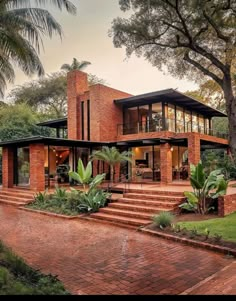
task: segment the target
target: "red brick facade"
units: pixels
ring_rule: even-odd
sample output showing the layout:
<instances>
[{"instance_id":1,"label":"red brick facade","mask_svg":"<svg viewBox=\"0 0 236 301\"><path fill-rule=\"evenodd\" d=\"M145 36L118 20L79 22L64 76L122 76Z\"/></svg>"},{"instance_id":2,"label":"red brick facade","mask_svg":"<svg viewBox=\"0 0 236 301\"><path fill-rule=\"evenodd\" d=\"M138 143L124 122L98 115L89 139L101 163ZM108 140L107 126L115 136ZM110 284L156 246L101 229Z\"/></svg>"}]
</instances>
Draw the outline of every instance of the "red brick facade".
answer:
<instances>
[{"instance_id":1,"label":"red brick facade","mask_svg":"<svg viewBox=\"0 0 236 301\"><path fill-rule=\"evenodd\" d=\"M218 215L222 217L223 217L232 213L236 211L236 194L230 194L232 195L227 195L220 197L219 196L218 203Z\"/></svg>"},{"instance_id":2,"label":"red brick facade","mask_svg":"<svg viewBox=\"0 0 236 301\"><path fill-rule=\"evenodd\" d=\"M67 78L67 88L68 110L68 139L76 140L80 140L81 138L81 128L80 124L81 116L80 96L84 94L88 89L88 85L87 74L83 72L74 70L68 73Z\"/></svg>"},{"instance_id":3,"label":"red brick facade","mask_svg":"<svg viewBox=\"0 0 236 301\"><path fill-rule=\"evenodd\" d=\"M160 145L160 162L161 178L161 182L164 183L171 183L172 181L172 155L171 146L169 143L165 143Z\"/></svg>"},{"instance_id":4,"label":"red brick facade","mask_svg":"<svg viewBox=\"0 0 236 301\"><path fill-rule=\"evenodd\" d=\"M195 165L199 163L200 159L200 134L198 133L191 133L188 138L188 162Z\"/></svg>"},{"instance_id":5,"label":"red brick facade","mask_svg":"<svg viewBox=\"0 0 236 301\"><path fill-rule=\"evenodd\" d=\"M13 174L14 168L13 164L14 160L13 155L14 157L13 149L10 147L3 147L2 152L2 184L3 188L8 188L13 187Z\"/></svg>"},{"instance_id":6,"label":"red brick facade","mask_svg":"<svg viewBox=\"0 0 236 301\"><path fill-rule=\"evenodd\" d=\"M32 190L39 191L43 191L45 188L45 172L44 165L45 161L44 148L44 144L31 144L30 147L30 189Z\"/></svg>"}]
</instances>

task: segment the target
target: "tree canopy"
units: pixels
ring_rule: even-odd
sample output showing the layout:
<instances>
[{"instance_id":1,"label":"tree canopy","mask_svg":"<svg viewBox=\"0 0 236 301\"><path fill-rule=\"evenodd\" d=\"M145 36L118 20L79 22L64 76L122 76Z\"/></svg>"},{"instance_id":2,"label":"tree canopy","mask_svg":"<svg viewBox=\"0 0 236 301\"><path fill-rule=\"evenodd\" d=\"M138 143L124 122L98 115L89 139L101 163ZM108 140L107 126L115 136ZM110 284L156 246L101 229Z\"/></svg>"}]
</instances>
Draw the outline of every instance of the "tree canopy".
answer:
<instances>
[{"instance_id":1,"label":"tree canopy","mask_svg":"<svg viewBox=\"0 0 236 301\"><path fill-rule=\"evenodd\" d=\"M47 136L51 136L52 134L50 129L43 127L39 127L35 124L41 121L40 115L34 113L30 107L25 104L20 104L16 105L7 105L0 108L0 135L1 141L5 141L12 140L20 138L25 138L27 137L40 135Z\"/></svg>"},{"instance_id":2,"label":"tree canopy","mask_svg":"<svg viewBox=\"0 0 236 301\"><path fill-rule=\"evenodd\" d=\"M87 67L87 66L91 64L90 62L86 61L80 61L82 62L78 61L75 57L74 59L73 57L72 64L70 64L66 63L61 66L61 69L68 72L74 70L81 70L81 71Z\"/></svg>"},{"instance_id":3,"label":"tree canopy","mask_svg":"<svg viewBox=\"0 0 236 301\"><path fill-rule=\"evenodd\" d=\"M53 118L59 118L67 115L67 78L65 72L56 72L27 83L23 85L18 86L11 90L9 94L8 99L11 103L19 104L20 103L27 103L32 109L44 114L47 114L48 119ZM106 82L104 80L92 74L88 74L88 79L89 85L98 84L98 83L103 84Z\"/></svg>"},{"instance_id":4,"label":"tree canopy","mask_svg":"<svg viewBox=\"0 0 236 301\"><path fill-rule=\"evenodd\" d=\"M13 82L15 77L15 65L19 67L26 75L36 74L40 76L44 74L44 69L40 60L39 54L43 44L43 37L46 36L50 38L56 34L62 37L62 29L60 25L49 12L45 8L50 4L59 9L60 10L64 9L68 12L74 14L76 13L76 8L69 0L23 0L1 0L0 3L0 96L3 96L4 90L8 82Z\"/></svg>"},{"instance_id":5,"label":"tree canopy","mask_svg":"<svg viewBox=\"0 0 236 301\"><path fill-rule=\"evenodd\" d=\"M227 0L120 0L120 6L123 11L132 10L131 15L127 18L118 18L114 19L110 34L113 38L114 45L117 47L125 46L128 55L135 53L139 56L143 55L152 64L162 70L167 70L173 75L182 78L186 76L190 79L197 81L202 79L202 74L212 79L220 86L223 91L226 102L226 109L229 120L229 127L230 143L232 150L236 150L236 98L235 83L232 77L232 73L235 68L236 56L236 2Z\"/></svg>"}]
</instances>

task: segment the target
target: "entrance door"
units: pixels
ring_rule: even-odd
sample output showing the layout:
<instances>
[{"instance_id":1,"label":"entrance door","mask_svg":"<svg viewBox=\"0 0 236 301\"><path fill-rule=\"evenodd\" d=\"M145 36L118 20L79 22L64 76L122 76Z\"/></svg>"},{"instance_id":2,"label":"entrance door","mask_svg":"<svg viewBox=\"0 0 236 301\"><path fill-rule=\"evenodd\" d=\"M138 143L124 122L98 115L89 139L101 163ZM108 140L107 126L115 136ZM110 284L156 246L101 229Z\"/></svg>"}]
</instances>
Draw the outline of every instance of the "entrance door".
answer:
<instances>
[{"instance_id":1,"label":"entrance door","mask_svg":"<svg viewBox=\"0 0 236 301\"><path fill-rule=\"evenodd\" d=\"M30 162L29 147L27 146L28 147L23 147L17 148L16 153L16 159L15 180L15 184L19 186L28 186L30 183Z\"/></svg>"}]
</instances>

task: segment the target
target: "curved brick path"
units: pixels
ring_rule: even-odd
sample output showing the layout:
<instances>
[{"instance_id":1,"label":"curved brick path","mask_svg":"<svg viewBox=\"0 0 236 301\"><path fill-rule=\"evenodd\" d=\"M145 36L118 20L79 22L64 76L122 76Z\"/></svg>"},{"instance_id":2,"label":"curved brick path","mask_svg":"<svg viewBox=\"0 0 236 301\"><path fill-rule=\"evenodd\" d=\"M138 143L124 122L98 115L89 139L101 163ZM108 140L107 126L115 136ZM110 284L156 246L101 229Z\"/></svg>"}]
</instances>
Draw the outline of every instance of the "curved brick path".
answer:
<instances>
[{"instance_id":1,"label":"curved brick path","mask_svg":"<svg viewBox=\"0 0 236 301\"><path fill-rule=\"evenodd\" d=\"M35 268L39 268L44 272L58 275L65 285L72 293L83 294L178 294L185 291L229 264L233 261L219 254L160 239L130 230L108 225L82 220L63 220L33 213L22 211L6 206L0 206L0 238L16 252Z\"/></svg>"}]
</instances>

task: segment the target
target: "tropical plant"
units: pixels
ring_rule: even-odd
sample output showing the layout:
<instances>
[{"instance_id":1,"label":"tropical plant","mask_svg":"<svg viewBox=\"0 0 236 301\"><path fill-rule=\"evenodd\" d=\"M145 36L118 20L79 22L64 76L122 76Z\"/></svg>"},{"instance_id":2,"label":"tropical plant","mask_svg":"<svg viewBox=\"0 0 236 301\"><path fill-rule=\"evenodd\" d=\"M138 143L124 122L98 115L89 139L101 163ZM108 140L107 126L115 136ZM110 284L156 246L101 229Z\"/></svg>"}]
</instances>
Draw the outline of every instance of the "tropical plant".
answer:
<instances>
[{"instance_id":1,"label":"tropical plant","mask_svg":"<svg viewBox=\"0 0 236 301\"><path fill-rule=\"evenodd\" d=\"M173 222L174 216L171 212L167 212L163 211L164 212L160 212L158 215L154 215L152 218L155 225L161 228L165 228L166 227L171 226L172 222Z\"/></svg>"},{"instance_id":2,"label":"tropical plant","mask_svg":"<svg viewBox=\"0 0 236 301\"><path fill-rule=\"evenodd\" d=\"M58 187L56 186L54 194L52 195L52 199L55 200L61 204L62 203L66 201L67 199L67 193L65 188Z\"/></svg>"},{"instance_id":3,"label":"tropical plant","mask_svg":"<svg viewBox=\"0 0 236 301\"><path fill-rule=\"evenodd\" d=\"M81 212L88 212L90 213L99 211L99 208L104 207L110 194L100 189L93 189L95 188L91 189L87 192L85 192L80 195L79 203L78 207Z\"/></svg>"},{"instance_id":4,"label":"tropical plant","mask_svg":"<svg viewBox=\"0 0 236 301\"><path fill-rule=\"evenodd\" d=\"M190 211L194 211L202 214L206 214L210 209L209 205L206 201L210 198L214 199L226 194L228 183L224 178L221 169L215 170L210 173L208 177L207 177L201 162L199 162L196 166L192 164L190 166L190 173L191 171L190 182L194 192L185 191L184 193L187 198L187 202L179 205L179 207Z\"/></svg>"},{"instance_id":5,"label":"tropical plant","mask_svg":"<svg viewBox=\"0 0 236 301\"><path fill-rule=\"evenodd\" d=\"M79 157L77 169L77 172L71 171L69 172L69 176L74 180L82 184L84 189L86 189L86 184L88 184L91 182L92 174L92 164L90 160L85 168L83 162Z\"/></svg>"},{"instance_id":6,"label":"tropical plant","mask_svg":"<svg viewBox=\"0 0 236 301\"><path fill-rule=\"evenodd\" d=\"M101 150L97 150L92 153L91 158L93 160L98 160L106 162L110 167L110 180L112 184L114 180L114 168L118 163L122 163L128 161L128 162L132 162L131 156L132 154L132 152L128 151L124 151L120 153L118 149L116 147L112 147L110 148L106 146L104 146Z\"/></svg>"},{"instance_id":7,"label":"tropical plant","mask_svg":"<svg viewBox=\"0 0 236 301\"><path fill-rule=\"evenodd\" d=\"M44 70L42 64L38 55L42 45L42 37L45 36L51 38L55 33L62 37L62 30L60 25L49 12L48 10L41 8L51 4L62 10L64 7L69 13L76 14L76 7L69 0L49 0L51 1L39 0L36 1L37 7L32 7L35 2L31 0L1 0L0 3L0 93L2 97L4 90L8 82L13 82L15 75L13 64L16 64L27 75L32 75L36 73L39 76L44 74Z\"/></svg>"},{"instance_id":8,"label":"tropical plant","mask_svg":"<svg viewBox=\"0 0 236 301\"><path fill-rule=\"evenodd\" d=\"M82 70L86 68L87 66L91 64L90 62L86 61L79 61L75 58L73 58L72 63L73 64L67 64L67 63L62 65L61 68L61 70L67 71L67 72L75 70Z\"/></svg>"}]
</instances>

